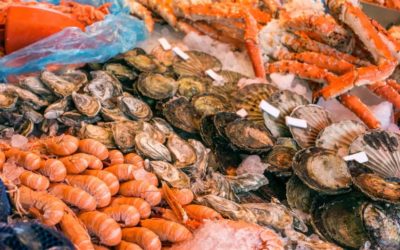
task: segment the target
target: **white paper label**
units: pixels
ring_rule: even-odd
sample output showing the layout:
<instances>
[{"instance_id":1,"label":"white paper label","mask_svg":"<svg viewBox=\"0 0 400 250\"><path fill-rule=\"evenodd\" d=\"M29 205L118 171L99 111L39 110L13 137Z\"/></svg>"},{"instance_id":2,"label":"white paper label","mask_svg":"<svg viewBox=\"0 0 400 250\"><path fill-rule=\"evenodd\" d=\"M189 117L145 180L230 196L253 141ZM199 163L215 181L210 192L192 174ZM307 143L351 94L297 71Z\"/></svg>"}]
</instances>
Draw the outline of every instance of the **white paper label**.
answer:
<instances>
[{"instance_id":1,"label":"white paper label","mask_svg":"<svg viewBox=\"0 0 400 250\"><path fill-rule=\"evenodd\" d=\"M248 114L246 110L242 108L242 109L239 110L235 113L242 118L245 118Z\"/></svg>"},{"instance_id":2,"label":"white paper label","mask_svg":"<svg viewBox=\"0 0 400 250\"><path fill-rule=\"evenodd\" d=\"M279 116L280 112L281 111L267 102L263 100L260 103L259 107L265 112L274 117L275 118L277 118Z\"/></svg>"},{"instance_id":3,"label":"white paper label","mask_svg":"<svg viewBox=\"0 0 400 250\"><path fill-rule=\"evenodd\" d=\"M300 128L307 128L307 121L302 119L295 118L288 116L285 117L286 125Z\"/></svg>"},{"instance_id":4,"label":"white paper label","mask_svg":"<svg viewBox=\"0 0 400 250\"><path fill-rule=\"evenodd\" d=\"M349 161L354 160L358 162L359 163L364 163L368 161L368 157L366 153L362 151L362 152L357 153L349 155L348 155L342 158L346 161Z\"/></svg>"},{"instance_id":5,"label":"white paper label","mask_svg":"<svg viewBox=\"0 0 400 250\"><path fill-rule=\"evenodd\" d=\"M209 69L204 72L215 81L219 83L223 83L224 82L224 78L220 75L216 73L216 72L211 69Z\"/></svg>"},{"instance_id":6,"label":"white paper label","mask_svg":"<svg viewBox=\"0 0 400 250\"><path fill-rule=\"evenodd\" d=\"M175 47L172 49L175 54L177 54L180 58L184 60L188 60L189 59L189 55L188 55L183 51L179 48L177 47Z\"/></svg>"},{"instance_id":7,"label":"white paper label","mask_svg":"<svg viewBox=\"0 0 400 250\"><path fill-rule=\"evenodd\" d=\"M171 45L168 41L168 40L163 37L159 39L158 40L158 41L163 49L166 50L171 50L172 46Z\"/></svg>"}]
</instances>

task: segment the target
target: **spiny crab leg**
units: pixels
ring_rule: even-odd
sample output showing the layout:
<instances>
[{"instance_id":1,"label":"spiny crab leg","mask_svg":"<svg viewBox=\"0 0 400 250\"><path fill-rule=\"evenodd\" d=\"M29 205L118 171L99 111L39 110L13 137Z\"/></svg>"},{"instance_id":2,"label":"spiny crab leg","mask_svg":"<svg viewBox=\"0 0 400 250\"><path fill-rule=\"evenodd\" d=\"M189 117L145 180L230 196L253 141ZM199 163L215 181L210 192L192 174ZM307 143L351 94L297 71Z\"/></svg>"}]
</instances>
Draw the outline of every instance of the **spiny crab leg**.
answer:
<instances>
[{"instance_id":1,"label":"spiny crab leg","mask_svg":"<svg viewBox=\"0 0 400 250\"><path fill-rule=\"evenodd\" d=\"M245 18L244 18L246 26L244 38L247 51L251 60L255 75L258 78L264 79L266 78L266 74L263 62L261 51L259 44L258 35L258 30L257 23L255 19L251 14L247 13L245 13Z\"/></svg>"},{"instance_id":2,"label":"spiny crab leg","mask_svg":"<svg viewBox=\"0 0 400 250\"><path fill-rule=\"evenodd\" d=\"M392 87L393 85L398 83L393 83L392 80L389 80L385 82L378 82L374 84L370 85L368 85L368 89L369 89L377 95L381 97L386 100L387 100L395 106L395 108L400 109L400 95L398 91Z\"/></svg>"},{"instance_id":3,"label":"spiny crab leg","mask_svg":"<svg viewBox=\"0 0 400 250\"><path fill-rule=\"evenodd\" d=\"M378 128L381 126L380 122L376 119L374 115L371 111L358 97L352 95L346 94L344 94L339 97L339 101L346 107L358 116L369 128L373 129Z\"/></svg>"}]
</instances>

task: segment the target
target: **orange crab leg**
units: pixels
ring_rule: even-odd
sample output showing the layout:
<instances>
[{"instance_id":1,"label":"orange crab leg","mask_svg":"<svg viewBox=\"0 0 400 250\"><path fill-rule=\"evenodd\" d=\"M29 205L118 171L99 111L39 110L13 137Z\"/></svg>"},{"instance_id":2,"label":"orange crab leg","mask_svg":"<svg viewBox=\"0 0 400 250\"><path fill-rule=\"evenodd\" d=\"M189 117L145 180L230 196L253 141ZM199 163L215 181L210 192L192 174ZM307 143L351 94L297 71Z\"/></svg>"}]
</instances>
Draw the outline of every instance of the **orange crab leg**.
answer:
<instances>
[{"instance_id":1,"label":"orange crab leg","mask_svg":"<svg viewBox=\"0 0 400 250\"><path fill-rule=\"evenodd\" d=\"M375 93L377 95L392 103L397 109L400 109L400 94L386 82L377 82L377 83L370 85L368 85L368 89L369 89Z\"/></svg>"},{"instance_id":2,"label":"orange crab leg","mask_svg":"<svg viewBox=\"0 0 400 250\"><path fill-rule=\"evenodd\" d=\"M209 36L212 38L225 43L231 44L235 49L243 48L243 42L227 35L222 33L221 31L214 28L204 21L197 21L192 23L193 27L200 31L200 32Z\"/></svg>"},{"instance_id":3,"label":"orange crab leg","mask_svg":"<svg viewBox=\"0 0 400 250\"><path fill-rule=\"evenodd\" d=\"M251 14L247 13L245 13L245 22L246 26L244 38L247 51L251 60L254 72L256 77L259 78L264 79L266 78L266 74L263 62L263 60L260 47L259 47L257 23L255 19Z\"/></svg>"},{"instance_id":4,"label":"orange crab leg","mask_svg":"<svg viewBox=\"0 0 400 250\"><path fill-rule=\"evenodd\" d=\"M346 94L344 94L339 97L340 102L346 107L358 116L369 128L373 129L378 128L381 126L380 122L376 119L374 115L366 105L357 97L352 95Z\"/></svg>"},{"instance_id":5,"label":"orange crab leg","mask_svg":"<svg viewBox=\"0 0 400 250\"><path fill-rule=\"evenodd\" d=\"M400 84L395 81L395 80L390 79L385 82L394 89L399 93L400 93Z\"/></svg>"},{"instance_id":6,"label":"orange crab leg","mask_svg":"<svg viewBox=\"0 0 400 250\"><path fill-rule=\"evenodd\" d=\"M154 30L154 20L153 20L151 12L145 7L141 4L135 0L128 0L128 4L130 9L130 11L132 14L137 16L141 18L144 22L147 29L150 33Z\"/></svg>"},{"instance_id":7,"label":"orange crab leg","mask_svg":"<svg viewBox=\"0 0 400 250\"><path fill-rule=\"evenodd\" d=\"M155 12L163 18L170 26L175 27L177 23L177 19L172 8L171 9L171 5L172 4L167 1L151 0L137 0L139 3L145 6Z\"/></svg>"}]
</instances>

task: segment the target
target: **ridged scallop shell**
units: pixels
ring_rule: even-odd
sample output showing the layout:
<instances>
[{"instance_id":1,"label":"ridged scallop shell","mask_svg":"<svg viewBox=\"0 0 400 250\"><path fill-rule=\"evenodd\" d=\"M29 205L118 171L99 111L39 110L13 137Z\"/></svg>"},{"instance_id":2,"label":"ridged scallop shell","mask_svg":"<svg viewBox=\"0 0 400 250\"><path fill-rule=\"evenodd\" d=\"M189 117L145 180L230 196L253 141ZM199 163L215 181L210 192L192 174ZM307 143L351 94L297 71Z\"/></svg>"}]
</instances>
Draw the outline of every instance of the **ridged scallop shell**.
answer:
<instances>
[{"instance_id":1,"label":"ridged scallop shell","mask_svg":"<svg viewBox=\"0 0 400 250\"><path fill-rule=\"evenodd\" d=\"M304 97L288 90L284 90L273 93L267 101L269 103L273 106L280 110L280 114L279 117L275 118L271 116L267 113L263 111L263 116L266 127L269 129L274 137L279 137L290 136L290 132L288 127L286 126L285 117L291 113L295 108L301 105L305 105L310 103Z\"/></svg>"},{"instance_id":2,"label":"ridged scallop shell","mask_svg":"<svg viewBox=\"0 0 400 250\"><path fill-rule=\"evenodd\" d=\"M309 104L310 105L299 106L293 110L290 116L295 118L302 119L307 121L307 128L300 128L292 126L288 126L293 137L296 141L300 147L305 148L310 147L315 145L315 141L319 134L321 130L330 125L332 122L331 114L325 109L317 105Z\"/></svg>"},{"instance_id":3,"label":"ridged scallop shell","mask_svg":"<svg viewBox=\"0 0 400 250\"><path fill-rule=\"evenodd\" d=\"M319 147L334 151L340 156L344 156L348 154L348 150L350 145L354 140L358 136L366 132L367 128L365 125L359 122L351 120L344 120L330 125L324 128L320 133L316 141L316 146Z\"/></svg>"},{"instance_id":4,"label":"ridged scallop shell","mask_svg":"<svg viewBox=\"0 0 400 250\"><path fill-rule=\"evenodd\" d=\"M362 164L353 161L349 162L349 168L355 185L364 193L376 200L381 200L393 203L400 203L400 135L396 133L378 130L370 131L358 136L349 147L349 155L363 151L368 157L368 161Z\"/></svg>"},{"instance_id":5,"label":"ridged scallop shell","mask_svg":"<svg viewBox=\"0 0 400 250\"><path fill-rule=\"evenodd\" d=\"M199 76L197 77L205 76L205 70L211 69L217 72L221 70L222 66L221 62L215 57L206 53L198 51L186 51L186 53L190 58L187 60L180 59L173 64L173 68L174 72L181 76Z\"/></svg>"}]
</instances>

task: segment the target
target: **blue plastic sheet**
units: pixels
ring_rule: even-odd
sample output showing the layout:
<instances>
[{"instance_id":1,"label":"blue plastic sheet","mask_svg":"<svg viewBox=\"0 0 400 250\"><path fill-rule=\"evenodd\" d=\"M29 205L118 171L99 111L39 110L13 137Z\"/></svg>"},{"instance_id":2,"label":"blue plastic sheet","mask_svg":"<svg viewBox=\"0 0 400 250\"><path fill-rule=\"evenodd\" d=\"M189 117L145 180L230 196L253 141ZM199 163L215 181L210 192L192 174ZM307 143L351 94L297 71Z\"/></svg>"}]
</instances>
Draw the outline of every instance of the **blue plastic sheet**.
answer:
<instances>
[{"instance_id":1,"label":"blue plastic sheet","mask_svg":"<svg viewBox=\"0 0 400 250\"><path fill-rule=\"evenodd\" d=\"M123 14L106 16L105 20L95 23L87 27L85 33L78 28L73 27L67 28L62 31L15 52L0 59L0 77L3 81L12 76L43 70L50 65L59 65L76 64L92 62L103 62L113 57L118 54L125 52L135 47L136 43L147 38L147 32L142 21L128 15Z\"/></svg>"}]
</instances>

